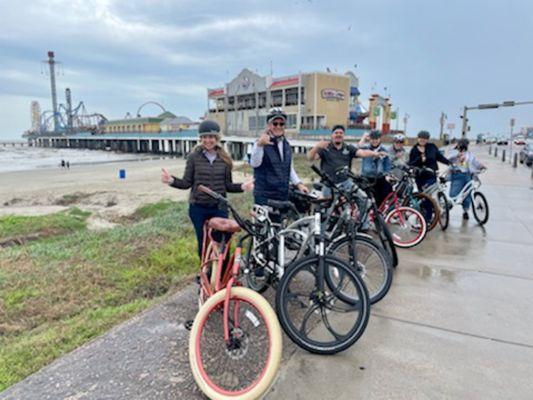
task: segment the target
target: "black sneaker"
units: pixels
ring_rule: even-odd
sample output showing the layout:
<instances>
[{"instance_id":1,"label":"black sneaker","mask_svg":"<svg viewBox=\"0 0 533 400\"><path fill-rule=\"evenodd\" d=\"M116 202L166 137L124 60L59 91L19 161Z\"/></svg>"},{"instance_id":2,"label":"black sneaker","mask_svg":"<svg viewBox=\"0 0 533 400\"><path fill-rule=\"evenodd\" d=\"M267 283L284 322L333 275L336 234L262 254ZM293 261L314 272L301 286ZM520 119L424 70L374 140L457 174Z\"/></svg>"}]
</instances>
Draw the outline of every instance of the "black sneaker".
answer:
<instances>
[{"instance_id":1,"label":"black sneaker","mask_svg":"<svg viewBox=\"0 0 533 400\"><path fill-rule=\"evenodd\" d=\"M469 216L468 212L464 211L466 212L463 212L463 220L469 220Z\"/></svg>"},{"instance_id":2,"label":"black sneaker","mask_svg":"<svg viewBox=\"0 0 533 400\"><path fill-rule=\"evenodd\" d=\"M184 327L189 331L191 331L193 324L194 320L188 320L184 322Z\"/></svg>"}]
</instances>

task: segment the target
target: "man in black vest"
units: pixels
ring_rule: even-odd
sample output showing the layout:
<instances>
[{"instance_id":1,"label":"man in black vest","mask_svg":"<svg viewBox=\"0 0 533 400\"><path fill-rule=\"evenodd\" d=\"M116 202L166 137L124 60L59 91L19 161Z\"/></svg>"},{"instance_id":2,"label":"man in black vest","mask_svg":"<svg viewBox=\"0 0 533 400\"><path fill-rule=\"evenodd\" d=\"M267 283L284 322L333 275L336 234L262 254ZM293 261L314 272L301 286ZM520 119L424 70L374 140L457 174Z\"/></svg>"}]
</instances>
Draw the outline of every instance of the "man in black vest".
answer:
<instances>
[{"instance_id":1,"label":"man in black vest","mask_svg":"<svg viewBox=\"0 0 533 400\"><path fill-rule=\"evenodd\" d=\"M267 128L254 145L252 151L250 159L250 164L254 169L254 198L255 204L266 205L269 199L285 201L289 199L289 184L296 185L298 189L304 192L309 192L294 170L292 163L292 155L290 146L284 135L287 116L281 108L272 108L267 116Z\"/></svg>"}]
</instances>

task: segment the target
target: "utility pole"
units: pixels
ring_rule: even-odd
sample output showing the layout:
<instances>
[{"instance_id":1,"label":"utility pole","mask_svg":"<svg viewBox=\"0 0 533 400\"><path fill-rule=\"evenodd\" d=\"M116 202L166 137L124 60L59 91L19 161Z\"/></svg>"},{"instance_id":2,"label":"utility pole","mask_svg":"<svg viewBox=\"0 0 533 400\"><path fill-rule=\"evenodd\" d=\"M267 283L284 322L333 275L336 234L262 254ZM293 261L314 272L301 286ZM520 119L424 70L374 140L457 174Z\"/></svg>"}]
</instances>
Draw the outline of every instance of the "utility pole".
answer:
<instances>
[{"instance_id":1,"label":"utility pole","mask_svg":"<svg viewBox=\"0 0 533 400\"><path fill-rule=\"evenodd\" d=\"M462 122L462 128L461 135L463 139L466 138L467 127L468 125L467 114L467 110L470 109L466 106L465 105L463 109Z\"/></svg>"},{"instance_id":2,"label":"utility pole","mask_svg":"<svg viewBox=\"0 0 533 400\"><path fill-rule=\"evenodd\" d=\"M515 118L511 118L510 121L510 130L509 149L509 159L512 163L512 158L513 140L513 130L515 123Z\"/></svg>"},{"instance_id":3,"label":"utility pole","mask_svg":"<svg viewBox=\"0 0 533 400\"><path fill-rule=\"evenodd\" d=\"M441 112L440 121L440 129L439 138L442 142L444 134L444 129L445 123L447 119L447 115L443 112Z\"/></svg>"}]
</instances>

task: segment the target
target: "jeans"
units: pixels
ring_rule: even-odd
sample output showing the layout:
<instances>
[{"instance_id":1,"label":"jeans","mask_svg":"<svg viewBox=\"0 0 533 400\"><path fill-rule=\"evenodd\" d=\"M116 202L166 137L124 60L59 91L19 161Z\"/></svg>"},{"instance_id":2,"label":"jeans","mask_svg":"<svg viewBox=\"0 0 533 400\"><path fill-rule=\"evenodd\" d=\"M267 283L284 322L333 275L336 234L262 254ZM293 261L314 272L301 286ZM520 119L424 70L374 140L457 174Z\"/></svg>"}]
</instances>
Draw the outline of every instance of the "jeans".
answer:
<instances>
[{"instance_id":1,"label":"jeans","mask_svg":"<svg viewBox=\"0 0 533 400\"><path fill-rule=\"evenodd\" d=\"M348 192L353 188L354 184L352 180L348 179L341 182L336 183L337 187L342 190L344 191L348 191ZM325 197L330 197L332 196L332 192L331 188L325 185L324 185L322 189L322 195Z\"/></svg>"},{"instance_id":2,"label":"jeans","mask_svg":"<svg viewBox=\"0 0 533 400\"><path fill-rule=\"evenodd\" d=\"M451 176L450 197L454 197L458 195L466 184L472 180L472 176L470 173L458 172L454 172ZM470 206L471 202L471 197L469 194L463 201L463 210L466 212Z\"/></svg>"},{"instance_id":3,"label":"jeans","mask_svg":"<svg viewBox=\"0 0 533 400\"><path fill-rule=\"evenodd\" d=\"M198 245L198 253L200 258L201 256L203 241L203 227L206 221L213 217L217 217L228 218L228 210L220 209L218 205L208 206L191 203L189 207L189 216L193 224L196 234Z\"/></svg>"}]
</instances>

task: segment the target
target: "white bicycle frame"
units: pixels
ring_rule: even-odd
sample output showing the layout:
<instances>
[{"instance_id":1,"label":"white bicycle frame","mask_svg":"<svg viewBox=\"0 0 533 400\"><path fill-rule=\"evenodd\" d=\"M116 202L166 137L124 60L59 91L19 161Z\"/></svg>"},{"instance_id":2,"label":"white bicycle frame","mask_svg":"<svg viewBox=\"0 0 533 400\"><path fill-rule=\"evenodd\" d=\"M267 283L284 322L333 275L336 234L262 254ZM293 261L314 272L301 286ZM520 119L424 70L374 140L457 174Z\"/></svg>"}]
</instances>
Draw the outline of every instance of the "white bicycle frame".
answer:
<instances>
[{"instance_id":1,"label":"white bicycle frame","mask_svg":"<svg viewBox=\"0 0 533 400\"><path fill-rule=\"evenodd\" d=\"M296 236L300 235L302 238L302 243L308 243L308 234L300 230L296 228L298 221L296 221L284 229L277 231L269 216L270 208L271 207L255 205L253 211L254 217L258 222L267 223L269 224L270 228L267 239L260 242L254 237L253 242L252 255L258 264L268 267L269 262L272 261L265 258L264 254L258 252L254 249L259 249L263 245L274 240L276 237L279 241L277 251L278 257L274 267L277 278L281 278L284 273L286 265L285 242L286 236L291 235ZM305 246L302 246L298 252L297 258L301 257L304 250ZM313 232L308 233L312 236Z\"/></svg>"},{"instance_id":2,"label":"white bicycle frame","mask_svg":"<svg viewBox=\"0 0 533 400\"><path fill-rule=\"evenodd\" d=\"M449 185L441 183L438 178L435 183L424 189L424 192L434 197L438 192L443 193L451 209L454 206L461 205L468 196L470 196L473 202L473 195L481 185L481 181L479 180L478 173L474 173L471 180L466 184L456 196L451 197L449 194Z\"/></svg>"}]
</instances>

